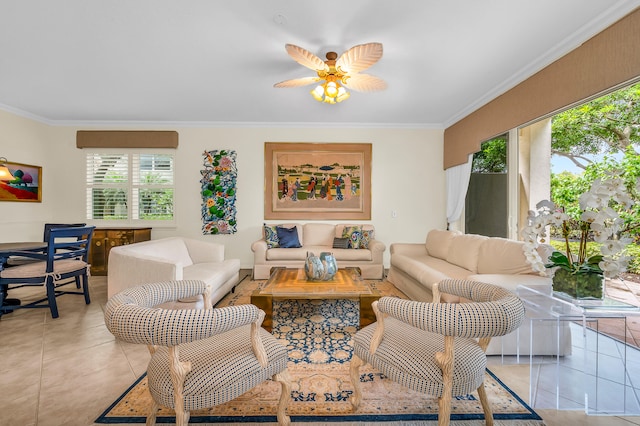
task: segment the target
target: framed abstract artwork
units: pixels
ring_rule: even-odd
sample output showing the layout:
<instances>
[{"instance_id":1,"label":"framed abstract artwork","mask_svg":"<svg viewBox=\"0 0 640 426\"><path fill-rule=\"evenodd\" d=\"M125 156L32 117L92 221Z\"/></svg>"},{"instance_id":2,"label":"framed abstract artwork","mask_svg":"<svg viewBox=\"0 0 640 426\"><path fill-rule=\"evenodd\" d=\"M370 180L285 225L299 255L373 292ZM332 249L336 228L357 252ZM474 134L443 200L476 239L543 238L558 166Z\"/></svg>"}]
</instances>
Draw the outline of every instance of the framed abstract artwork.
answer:
<instances>
[{"instance_id":1,"label":"framed abstract artwork","mask_svg":"<svg viewBox=\"0 0 640 426\"><path fill-rule=\"evenodd\" d=\"M265 186L264 219L352 220L371 220L371 175L372 145L368 143L289 143L265 142Z\"/></svg>"},{"instance_id":2,"label":"framed abstract artwork","mask_svg":"<svg viewBox=\"0 0 640 426\"><path fill-rule=\"evenodd\" d=\"M4 161L0 161L0 201L31 202L42 202L42 167L33 165Z\"/></svg>"}]
</instances>

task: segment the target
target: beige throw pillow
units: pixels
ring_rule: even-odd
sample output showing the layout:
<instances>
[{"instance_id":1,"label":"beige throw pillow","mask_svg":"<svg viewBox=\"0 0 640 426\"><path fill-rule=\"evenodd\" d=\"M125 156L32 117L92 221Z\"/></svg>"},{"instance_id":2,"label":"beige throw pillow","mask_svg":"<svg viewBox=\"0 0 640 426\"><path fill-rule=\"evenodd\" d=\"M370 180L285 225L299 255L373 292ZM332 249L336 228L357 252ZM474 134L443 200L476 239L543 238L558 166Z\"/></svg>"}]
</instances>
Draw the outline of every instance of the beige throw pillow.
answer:
<instances>
[{"instance_id":1,"label":"beige throw pillow","mask_svg":"<svg viewBox=\"0 0 640 426\"><path fill-rule=\"evenodd\" d=\"M454 236L461 234L457 231L452 231L433 229L427 234L426 245L427 253L432 257L442 259L446 259L449 252L449 248Z\"/></svg>"},{"instance_id":2,"label":"beige throw pillow","mask_svg":"<svg viewBox=\"0 0 640 426\"><path fill-rule=\"evenodd\" d=\"M478 274L523 274L534 273L524 254L523 249L524 242L495 237L490 239L483 244L479 254L477 270Z\"/></svg>"},{"instance_id":3,"label":"beige throw pillow","mask_svg":"<svg viewBox=\"0 0 640 426\"><path fill-rule=\"evenodd\" d=\"M480 249L483 243L484 243L490 238L485 236L470 234L462 234L453 236L446 259L448 262L466 269L474 273L477 273L477 268Z\"/></svg>"}]
</instances>

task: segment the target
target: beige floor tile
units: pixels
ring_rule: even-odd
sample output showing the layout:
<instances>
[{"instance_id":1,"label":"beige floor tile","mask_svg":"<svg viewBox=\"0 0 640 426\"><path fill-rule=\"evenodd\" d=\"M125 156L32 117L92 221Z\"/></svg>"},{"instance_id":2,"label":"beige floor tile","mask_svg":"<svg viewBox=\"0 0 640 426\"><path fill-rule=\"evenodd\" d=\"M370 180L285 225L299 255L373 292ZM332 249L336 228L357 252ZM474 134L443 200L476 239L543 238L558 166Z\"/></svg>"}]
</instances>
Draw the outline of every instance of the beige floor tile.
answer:
<instances>
[{"instance_id":1,"label":"beige floor tile","mask_svg":"<svg viewBox=\"0 0 640 426\"><path fill-rule=\"evenodd\" d=\"M26 383L13 381L5 382L3 379L2 386L2 407L0 410L0 425L36 425L37 408L40 390L39 378L35 383Z\"/></svg>"}]
</instances>

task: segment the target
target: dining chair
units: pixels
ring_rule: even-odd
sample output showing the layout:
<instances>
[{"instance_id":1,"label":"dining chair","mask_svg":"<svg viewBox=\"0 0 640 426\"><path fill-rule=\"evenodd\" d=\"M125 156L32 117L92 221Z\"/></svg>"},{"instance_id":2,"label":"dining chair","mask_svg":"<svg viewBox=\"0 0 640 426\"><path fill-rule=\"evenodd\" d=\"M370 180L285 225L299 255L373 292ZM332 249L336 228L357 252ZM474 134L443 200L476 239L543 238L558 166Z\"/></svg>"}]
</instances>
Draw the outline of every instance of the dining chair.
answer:
<instances>
[{"instance_id":1,"label":"dining chair","mask_svg":"<svg viewBox=\"0 0 640 426\"><path fill-rule=\"evenodd\" d=\"M45 223L43 230L43 237L42 241L47 243L51 228L52 229L55 228L78 227L82 227L86 226L86 223ZM16 266L21 265L27 263L41 261L38 259L28 258L21 256L10 256L6 262L8 266ZM79 279L76 279L76 282L78 289L80 284Z\"/></svg>"},{"instance_id":2,"label":"dining chair","mask_svg":"<svg viewBox=\"0 0 640 426\"><path fill-rule=\"evenodd\" d=\"M5 313L24 308L49 308L53 318L59 317L56 297L65 294L83 294L86 304L90 304L90 299L88 279L88 251L95 226L77 227L53 228L49 230L45 252L17 251L6 254L10 256L18 256L33 260L19 265L5 268L0 270L0 317ZM39 286L44 285L46 289L46 297L29 303L18 305L8 305L4 303L8 290L28 286ZM62 290L63 286L77 282L68 280L76 277L80 279L82 290L78 291Z\"/></svg>"},{"instance_id":3,"label":"dining chair","mask_svg":"<svg viewBox=\"0 0 640 426\"><path fill-rule=\"evenodd\" d=\"M261 327L265 312L251 304L212 308L212 287L200 280L180 280L138 285L121 291L110 298L105 308L105 323L110 332L118 338L127 342L148 345L152 355L147 368L148 388L153 399L146 425L155 425L156 414L160 406L174 408L177 426L188 425L191 411L215 406L234 399L270 378L281 384L281 393L277 409L277 420L280 425L290 425L290 417L285 413L290 399L291 386L287 366L288 356L286 347ZM205 309L163 309L156 306L169 302L199 295L203 295Z\"/></svg>"},{"instance_id":4,"label":"dining chair","mask_svg":"<svg viewBox=\"0 0 640 426\"><path fill-rule=\"evenodd\" d=\"M484 386L484 380L487 361L485 351L492 336L502 336L518 328L524 319L524 305L516 295L505 289L495 285L463 280L446 279L435 285L434 301L439 301L440 292L462 297L465 303L429 303L406 300L394 297L383 297L372 304L378 321L357 332L354 337L354 352L350 366L350 375L354 390L352 405L356 410L362 399L359 370L364 363L368 363L393 381L415 391L438 397L438 422L440 426L449 425L452 397L469 395L476 389L483 408L486 426L493 425L493 415Z\"/></svg>"}]
</instances>

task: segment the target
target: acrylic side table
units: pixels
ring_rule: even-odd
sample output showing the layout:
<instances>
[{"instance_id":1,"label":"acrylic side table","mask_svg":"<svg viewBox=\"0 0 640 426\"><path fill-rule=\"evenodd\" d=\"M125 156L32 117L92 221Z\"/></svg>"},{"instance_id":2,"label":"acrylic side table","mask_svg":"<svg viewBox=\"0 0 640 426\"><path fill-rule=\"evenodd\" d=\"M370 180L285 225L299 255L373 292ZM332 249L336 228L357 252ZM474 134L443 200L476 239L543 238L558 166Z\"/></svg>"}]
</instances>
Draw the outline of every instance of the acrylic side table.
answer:
<instances>
[{"instance_id":1,"label":"acrylic side table","mask_svg":"<svg viewBox=\"0 0 640 426\"><path fill-rule=\"evenodd\" d=\"M607 298L594 301L574 301L565 299L524 286L519 286L516 292L525 304L527 318L522 327L530 326L531 348L535 347L533 328L545 325L556 324L548 329L557 330L554 337L559 343L562 325L569 323L573 345L571 354L564 356L529 356L530 370L530 405L535 408L553 408L559 410L583 410L590 415L640 415L640 350L599 332L599 322L604 319L616 322L616 326L626 329L627 315L640 315L640 308L626 303Z\"/></svg>"}]
</instances>

